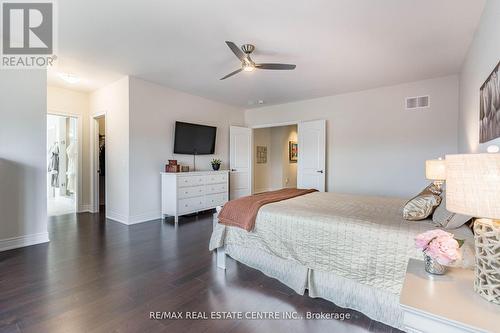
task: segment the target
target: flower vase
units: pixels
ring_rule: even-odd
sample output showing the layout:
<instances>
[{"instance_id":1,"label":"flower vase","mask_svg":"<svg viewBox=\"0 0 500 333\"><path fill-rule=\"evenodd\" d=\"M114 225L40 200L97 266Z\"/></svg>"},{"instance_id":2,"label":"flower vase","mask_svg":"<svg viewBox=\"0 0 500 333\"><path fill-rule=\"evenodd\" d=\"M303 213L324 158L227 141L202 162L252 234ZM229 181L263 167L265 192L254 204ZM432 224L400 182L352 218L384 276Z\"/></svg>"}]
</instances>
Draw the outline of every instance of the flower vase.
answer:
<instances>
[{"instance_id":1,"label":"flower vase","mask_svg":"<svg viewBox=\"0 0 500 333\"><path fill-rule=\"evenodd\" d=\"M214 171L218 171L220 168L220 164L212 164L212 167Z\"/></svg>"},{"instance_id":2,"label":"flower vase","mask_svg":"<svg viewBox=\"0 0 500 333\"><path fill-rule=\"evenodd\" d=\"M438 275L444 275L446 271L446 266L440 264L434 259L428 255L424 253L424 261L425 271L431 274Z\"/></svg>"}]
</instances>

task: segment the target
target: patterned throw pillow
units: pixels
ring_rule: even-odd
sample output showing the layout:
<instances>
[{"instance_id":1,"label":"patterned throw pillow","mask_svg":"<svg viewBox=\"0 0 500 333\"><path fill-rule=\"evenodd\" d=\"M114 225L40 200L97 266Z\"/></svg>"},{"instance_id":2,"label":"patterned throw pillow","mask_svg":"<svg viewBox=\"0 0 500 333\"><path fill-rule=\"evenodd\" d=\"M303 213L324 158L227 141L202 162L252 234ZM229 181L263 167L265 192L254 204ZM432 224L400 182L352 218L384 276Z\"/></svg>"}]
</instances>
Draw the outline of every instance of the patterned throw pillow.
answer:
<instances>
[{"instance_id":1,"label":"patterned throw pillow","mask_svg":"<svg viewBox=\"0 0 500 333\"><path fill-rule=\"evenodd\" d=\"M408 201L405 205L403 209L403 218L406 220L414 221L427 219L434 211L438 207L441 202L441 190L433 184L431 184L415 197Z\"/></svg>"},{"instance_id":2,"label":"patterned throw pillow","mask_svg":"<svg viewBox=\"0 0 500 333\"><path fill-rule=\"evenodd\" d=\"M446 208L446 194L444 190L441 196L442 201L440 205L436 209L434 213L432 218L434 223L447 229L455 229L460 227L465 224L473 218L473 217L450 212Z\"/></svg>"}]
</instances>

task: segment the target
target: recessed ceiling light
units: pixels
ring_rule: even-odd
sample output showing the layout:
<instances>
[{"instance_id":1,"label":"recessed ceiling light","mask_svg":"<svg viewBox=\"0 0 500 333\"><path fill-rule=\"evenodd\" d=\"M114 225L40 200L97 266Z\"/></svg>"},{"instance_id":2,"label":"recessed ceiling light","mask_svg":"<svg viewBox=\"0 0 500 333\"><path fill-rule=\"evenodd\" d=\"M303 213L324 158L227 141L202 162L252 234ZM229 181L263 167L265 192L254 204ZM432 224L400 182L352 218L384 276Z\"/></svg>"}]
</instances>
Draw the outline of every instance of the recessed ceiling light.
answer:
<instances>
[{"instance_id":1,"label":"recessed ceiling light","mask_svg":"<svg viewBox=\"0 0 500 333\"><path fill-rule=\"evenodd\" d=\"M78 83L81 79L77 76L73 74L66 73L60 72L62 73L58 73L58 76L63 80L67 82L67 83L74 84Z\"/></svg>"}]
</instances>

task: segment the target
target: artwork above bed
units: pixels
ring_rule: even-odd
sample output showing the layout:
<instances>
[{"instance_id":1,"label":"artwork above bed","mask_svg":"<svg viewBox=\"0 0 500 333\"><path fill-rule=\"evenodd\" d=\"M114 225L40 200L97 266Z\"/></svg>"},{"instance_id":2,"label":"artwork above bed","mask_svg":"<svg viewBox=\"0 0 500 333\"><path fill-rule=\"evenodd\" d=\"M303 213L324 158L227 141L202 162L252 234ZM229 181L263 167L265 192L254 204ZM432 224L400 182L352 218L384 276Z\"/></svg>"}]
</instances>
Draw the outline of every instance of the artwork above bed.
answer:
<instances>
[{"instance_id":1,"label":"artwork above bed","mask_svg":"<svg viewBox=\"0 0 500 333\"><path fill-rule=\"evenodd\" d=\"M500 137L500 86L499 69L500 61L496 66L493 71L481 87L480 92L480 143L484 143Z\"/></svg>"}]
</instances>

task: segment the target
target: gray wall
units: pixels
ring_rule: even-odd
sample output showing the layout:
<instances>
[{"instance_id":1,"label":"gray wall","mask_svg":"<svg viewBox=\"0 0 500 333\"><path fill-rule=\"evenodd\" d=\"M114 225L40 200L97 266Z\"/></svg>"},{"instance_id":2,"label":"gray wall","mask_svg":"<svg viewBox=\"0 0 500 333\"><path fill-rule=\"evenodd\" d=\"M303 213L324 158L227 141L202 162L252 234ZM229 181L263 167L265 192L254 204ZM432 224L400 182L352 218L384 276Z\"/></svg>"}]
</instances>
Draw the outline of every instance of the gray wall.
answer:
<instances>
[{"instance_id":1,"label":"gray wall","mask_svg":"<svg viewBox=\"0 0 500 333\"><path fill-rule=\"evenodd\" d=\"M486 5L478 28L476 32L460 75L460 103L459 126L459 151L465 153L484 152L488 146L493 144L500 145L500 137L494 140L484 144L479 145L479 110L480 88L497 64L500 59L500 1L496 0L489 0Z\"/></svg>"},{"instance_id":2,"label":"gray wall","mask_svg":"<svg viewBox=\"0 0 500 333\"><path fill-rule=\"evenodd\" d=\"M164 170L168 159L177 159L180 164L192 166L193 156L173 154L173 145L175 121L183 121L216 126L217 131L215 155L204 155L196 157L196 170L211 170L210 162L214 157L222 160L222 169L227 169L229 160L229 125L242 125L244 121L244 110L185 93L139 79L130 76L130 211L129 224L159 218L161 206L160 172Z\"/></svg>"},{"instance_id":3,"label":"gray wall","mask_svg":"<svg viewBox=\"0 0 500 333\"><path fill-rule=\"evenodd\" d=\"M0 250L34 244L48 241L47 227L46 196L46 175L47 171L46 148L46 72L39 70L1 70L0 77L0 232Z\"/></svg>"},{"instance_id":4,"label":"gray wall","mask_svg":"<svg viewBox=\"0 0 500 333\"><path fill-rule=\"evenodd\" d=\"M327 119L327 191L348 193L409 197L421 190L428 182L425 178L425 160L457 152L458 94L458 76L450 76L440 78L369 90L255 109L245 110L245 120L247 125L259 125L295 121L321 119ZM404 97L421 95L431 95L431 107L420 111L408 111L404 109Z\"/></svg>"}]
</instances>

